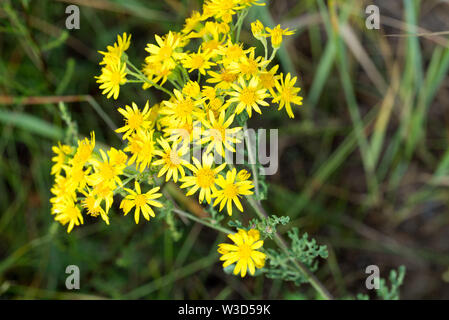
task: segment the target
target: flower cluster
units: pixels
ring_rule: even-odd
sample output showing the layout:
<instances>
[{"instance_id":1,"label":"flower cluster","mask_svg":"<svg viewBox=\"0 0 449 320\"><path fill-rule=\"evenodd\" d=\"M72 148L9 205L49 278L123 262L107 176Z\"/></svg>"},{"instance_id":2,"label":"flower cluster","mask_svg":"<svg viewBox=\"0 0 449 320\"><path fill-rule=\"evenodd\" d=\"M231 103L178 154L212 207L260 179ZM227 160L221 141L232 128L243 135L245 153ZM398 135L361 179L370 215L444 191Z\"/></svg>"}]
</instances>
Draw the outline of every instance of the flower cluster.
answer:
<instances>
[{"instance_id":1,"label":"flower cluster","mask_svg":"<svg viewBox=\"0 0 449 320\"><path fill-rule=\"evenodd\" d=\"M298 78L278 73L279 65L273 65L273 59L285 36L294 33L281 27L265 28L259 20L251 25L253 36L263 44L266 56L257 56L255 47L247 47L239 41L243 19L252 5L265 5L258 0L207 0L201 12L194 11L179 32L171 31L163 36L155 35L155 42L147 44L144 64L139 68L129 61L125 51L129 48L131 37L124 33L113 45L102 51L101 74L96 78L104 95L118 99L122 85L139 82L144 91L150 88L161 90L166 99L151 106L148 101L142 108L133 102L117 109L124 119L124 125L117 130L125 142L124 150L95 148L95 134L78 142L78 146L58 145L53 148L56 155L53 159L54 165L51 172L55 177L51 202L55 219L64 225L68 224L68 233L76 225L83 224L83 213L94 217L99 216L109 225L109 211L117 193L123 196L119 207L126 216L133 208L135 223L139 222L140 212L146 220L155 217L154 207L162 207L160 188L162 180L178 182L188 197L198 193L198 202L218 207L220 212L225 208L230 216L234 207L243 213L242 197L252 195L254 186L246 169L239 170L225 161L225 152L236 152L235 145L241 141L242 123L272 105L278 105L278 110L285 109L289 117L294 118L293 105L301 105L300 88L295 86ZM235 272L244 276L248 267L251 274L264 264L265 255L255 250L263 245L256 231L245 232L241 230L232 238L236 245L221 245L219 251L228 265L238 261ZM271 39L271 58L268 58L267 39ZM204 149L200 156L191 155L191 150ZM149 186L147 192L142 191L141 182ZM216 163L217 157L223 160L221 164ZM134 188L126 187L134 181ZM148 179L141 179L145 172Z\"/></svg>"}]
</instances>

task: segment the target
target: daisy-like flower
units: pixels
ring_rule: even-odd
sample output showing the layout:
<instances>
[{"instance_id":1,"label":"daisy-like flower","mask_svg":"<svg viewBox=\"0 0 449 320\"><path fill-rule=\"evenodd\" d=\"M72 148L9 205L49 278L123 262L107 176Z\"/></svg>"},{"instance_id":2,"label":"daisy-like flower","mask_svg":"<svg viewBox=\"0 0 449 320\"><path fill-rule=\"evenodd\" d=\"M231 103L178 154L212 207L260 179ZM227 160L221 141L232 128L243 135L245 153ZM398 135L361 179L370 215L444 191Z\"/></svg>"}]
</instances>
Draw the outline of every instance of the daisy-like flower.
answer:
<instances>
[{"instance_id":1,"label":"daisy-like flower","mask_svg":"<svg viewBox=\"0 0 449 320\"><path fill-rule=\"evenodd\" d=\"M102 161L97 160L93 158L92 162L95 172L86 178L90 186L91 185L97 185L101 183L111 184L111 185L115 186L115 184L121 186L122 182L119 175L123 174L123 171L126 166L126 164L121 163L117 164L111 161L110 156L112 152L121 152L123 155L123 152L112 148L108 151L109 159L104 151L100 149L100 153Z\"/></svg>"},{"instance_id":2,"label":"daisy-like flower","mask_svg":"<svg viewBox=\"0 0 449 320\"><path fill-rule=\"evenodd\" d=\"M104 200L105 204L105 212L108 213L113 203L113 192L115 188L115 184L114 186L113 183L107 182L102 182L96 185L95 185L92 191L92 195L95 196L97 200L96 200L98 204L101 204Z\"/></svg>"},{"instance_id":3,"label":"daisy-like flower","mask_svg":"<svg viewBox=\"0 0 449 320\"><path fill-rule=\"evenodd\" d=\"M256 39L260 41L264 41L264 38L267 36L264 31L264 25L258 20L257 20L251 23L251 30L253 35Z\"/></svg>"},{"instance_id":4,"label":"daisy-like flower","mask_svg":"<svg viewBox=\"0 0 449 320\"><path fill-rule=\"evenodd\" d=\"M192 13L190 17L185 20L185 22L184 26L182 30L182 33L187 34L193 30L194 30L197 25L201 22L202 18L202 16L200 12L196 11L192 11Z\"/></svg>"},{"instance_id":5,"label":"daisy-like flower","mask_svg":"<svg viewBox=\"0 0 449 320\"><path fill-rule=\"evenodd\" d=\"M198 116L200 112L198 106L204 102L201 100L193 100L190 96L185 96L178 90L174 88L174 93L176 98L172 101L163 101L164 107L160 109L159 114L166 115L176 122L179 122L180 126L186 123L192 123L194 116Z\"/></svg>"},{"instance_id":6,"label":"daisy-like flower","mask_svg":"<svg viewBox=\"0 0 449 320\"><path fill-rule=\"evenodd\" d=\"M128 164L132 165L135 161L137 169L141 172L148 167L152 160L155 149L154 147L155 143L153 138L154 130L138 130L136 133L129 137L128 142L128 146L123 150L126 152L130 152L132 155L129 160Z\"/></svg>"},{"instance_id":7,"label":"daisy-like flower","mask_svg":"<svg viewBox=\"0 0 449 320\"><path fill-rule=\"evenodd\" d=\"M114 43L113 46L107 46L107 50L106 52L102 51L98 51L103 55L103 59L100 63L100 65L107 65L118 64L120 61L122 54L128 49L130 45L131 35L128 37L126 33L122 33L124 34L122 36L118 35L117 38L117 42Z\"/></svg>"},{"instance_id":8,"label":"daisy-like flower","mask_svg":"<svg viewBox=\"0 0 449 320\"><path fill-rule=\"evenodd\" d=\"M256 268L262 268L265 264L266 254L257 250L262 248L264 242L260 238L260 234L258 230L252 229L248 231L241 229L239 229L237 233L227 235L235 244L222 243L218 245L219 247L217 251L221 254L220 260L224 261L223 266L224 268L233 264L236 263L233 271L234 275L240 274L243 279L249 270L250 275L254 275Z\"/></svg>"},{"instance_id":9,"label":"daisy-like flower","mask_svg":"<svg viewBox=\"0 0 449 320\"><path fill-rule=\"evenodd\" d=\"M275 74L278 72L279 65L275 65L269 70L264 70L259 73L259 77L260 85L263 88L268 90L272 96L276 96L275 95L273 88L275 87L276 83L280 76Z\"/></svg>"},{"instance_id":10,"label":"daisy-like flower","mask_svg":"<svg viewBox=\"0 0 449 320\"><path fill-rule=\"evenodd\" d=\"M236 179L237 177L237 172L235 168L226 173L226 179L221 175L217 178L216 183L221 189L213 193L212 197L216 198L213 204L213 206L220 204L219 211L221 212L225 205L227 206L227 211L229 216L233 215L232 214L232 203L234 202L239 211L243 212L243 208L239 199L240 195L250 195L254 193L250 189L254 188L252 181Z\"/></svg>"},{"instance_id":11,"label":"daisy-like flower","mask_svg":"<svg viewBox=\"0 0 449 320\"><path fill-rule=\"evenodd\" d=\"M170 126L163 129L164 133L164 137L165 135L169 141L174 141L179 143L182 145L187 145L192 142L200 138L201 132L201 125L199 121L196 121L191 124L187 123L181 126Z\"/></svg>"},{"instance_id":12,"label":"daisy-like flower","mask_svg":"<svg viewBox=\"0 0 449 320\"><path fill-rule=\"evenodd\" d=\"M266 27L266 31L268 32L271 37L271 39L272 47L276 49L279 48L282 43L283 39L283 36L288 35L293 35L295 31L291 30L288 30L288 28L284 29L282 29L280 25L277 25L276 27L272 29L268 27Z\"/></svg>"},{"instance_id":13,"label":"daisy-like flower","mask_svg":"<svg viewBox=\"0 0 449 320\"><path fill-rule=\"evenodd\" d=\"M150 216L154 218L155 214L151 206L160 208L164 206L159 201L154 200L159 198L163 195L157 192L161 187L157 187L153 188L146 193L142 193L140 185L136 180L135 182L135 191L126 187L125 190L129 193L121 203L119 208L123 210L125 217L135 206L134 218L137 225L139 222L140 212L142 212L143 217L148 221L150 220Z\"/></svg>"},{"instance_id":14,"label":"daisy-like flower","mask_svg":"<svg viewBox=\"0 0 449 320\"><path fill-rule=\"evenodd\" d=\"M86 209L88 215L90 215L93 217L97 217L99 214L106 223L108 226L109 224L109 218L107 214L100 204L101 200L99 199L90 191L87 192L83 190L82 193L86 197L81 201L81 206L85 209Z\"/></svg>"},{"instance_id":15,"label":"daisy-like flower","mask_svg":"<svg viewBox=\"0 0 449 320\"><path fill-rule=\"evenodd\" d=\"M239 85L235 84L232 84L232 88L236 91L234 91L227 93L233 97L228 100L229 104L233 102L238 102L235 112L239 115L245 108L250 118L252 115L252 110L256 111L257 113L261 114L261 109L260 111L259 105L264 106L269 106L269 104L263 100L269 96L266 92L267 90L259 86L259 80L257 77L253 77L247 86L246 82L241 78L239 78Z\"/></svg>"},{"instance_id":16,"label":"daisy-like flower","mask_svg":"<svg viewBox=\"0 0 449 320\"><path fill-rule=\"evenodd\" d=\"M181 157L186 154L188 150L187 146L184 145L178 148L178 142L173 142L171 147L167 140L161 138L157 140L159 145L161 146L163 150L155 150L153 154L160 156L161 158L153 162L153 166L163 166L160 170L158 176L159 178L166 173L166 182L172 177L174 182L177 182L179 176L184 177L185 173L184 166L188 166L188 162Z\"/></svg>"},{"instance_id":17,"label":"daisy-like flower","mask_svg":"<svg viewBox=\"0 0 449 320\"><path fill-rule=\"evenodd\" d=\"M235 43L235 44L230 40L228 40L225 44L219 47L215 52L217 55L221 56L221 60L218 61L218 63L227 66L232 62L234 61L238 61L248 53L253 52L255 48L243 49L243 44Z\"/></svg>"},{"instance_id":18,"label":"daisy-like flower","mask_svg":"<svg viewBox=\"0 0 449 320\"><path fill-rule=\"evenodd\" d=\"M53 208L52 213L56 214L55 220L60 222L63 226L64 225L68 224L67 233L70 233L75 225L77 226L83 223L83 217L80 210L72 198L67 198L62 201L55 204Z\"/></svg>"},{"instance_id":19,"label":"daisy-like flower","mask_svg":"<svg viewBox=\"0 0 449 320\"><path fill-rule=\"evenodd\" d=\"M149 105L148 100L142 112L133 101L132 103L132 108L126 104L125 109L119 107L118 111L124 116L125 120L125 126L117 129L116 132L119 133L126 132L123 136L124 140L128 138L131 134L141 129L145 129L149 128L151 124L148 119L150 115L149 109Z\"/></svg>"},{"instance_id":20,"label":"daisy-like flower","mask_svg":"<svg viewBox=\"0 0 449 320\"><path fill-rule=\"evenodd\" d=\"M100 76L94 77L98 80L96 82L101 84L99 88L103 89L102 94L107 95L108 100L112 95L115 100L119 97L120 86L125 84L127 82L126 75L127 75L126 70L126 64L118 62L117 64L112 64L108 65L101 70L102 72Z\"/></svg>"},{"instance_id":21,"label":"daisy-like flower","mask_svg":"<svg viewBox=\"0 0 449 320\"><path fill-rule=\"evenodd\" d=\"M182 89L182 93L187 96L189 96L193 98L197 98L199 97L201 93L201 89L199 83L196 81L191 81L191 80L187 82Z\"/></svg>"},{"instance_id":22,"label":"daisy-like flower","mask_svg":"<svg viewBox=\"0 0 449 320\"><path fill-rule=\"evenodd\" d=\"M79 166L79 165L74 166L64 165L63 168L66 173L66 176L69 180L74 190L78 189L82 190L86 185L87 181L87 177L89 174L92 168L88 167L85 171L83 166Z\"/></svg>"},{"instance_id":23,"label":"daisy-like flower","mask_svg":"<svg viewBox=\"0 0 449 320\"><path fill-rule=\"evenodd\" d=\"M206 81L209 83L215 84L216 88L226 90L231 88L231 84L235 82L238 78L238 74L234 73L229 70L225 69L222 68L218 73L213 71L209 71L208 74L210 76Z\"/></svg>"},{"instance_id":24,"label":"daisy-like flower","mask_svg":"<svg viewBox=\"0 0 449 320\"><path fill-rule=\"evenodd\" d=\"M160 80L160 85L163 85L171 74L173 70L176 66L176 64L167 65L160 61L149 62L147 57L143 66L142 71L147 78L153 82L157 84ZM145 90L153 86L150 82L146 82L141 86Z\"/></svg>"},{"instance_id":25,"label":"daisy-like flower","mask_svg":"<svg viewBox=\"0 0 449 320\"><path fill-rule=\"evenodd\" d=\"M194 72L192 71L197 70L203 75L207 74L206 73L206 69L210 69L212 66L216 65L215 63L210 61L210 60L213 55L212 51L201 52L201 47L197 53L192 53L186 56L182 63L185 68L187 68L189 73Z\"/></svg>"},{"instance_id":26,"label":"daisy-like flower","mask_svg":"<svg viewBox=\"0 0 449 320\"><path fill-rule=\"evenodd\" d=\"M204 153L202 157L202 163L194 157L191 157L195 165L190 165L189 168L193 171L193 176L186 176L180 179L181 182L185 182L181 186L181 188L191 188L186 195L189 196L194 194L200 189L199 198L199 202L202 203L206 199L207 204L210 204L212 197L211 198L212 193L216 191L215 183L218 173L222 171L226 167L226 162L217 167L213 169L212 167L214 158L212 154L208 154Z\"/></svg>"},{"instance_id":27,"label":"daisy-like flower","mask_svg":"<svg viewBox=\"0 0 449 320\"><path fill-rule=\"evenodd\" d=\"M78 140L78 146L76 150L76 152L74 156L74 157L68 162L74 166L83 166L91 157L93 151L95 147L95 133L93 130L90 134L90 141L86 138L83 140Z\"/></svg>"},{"instance_id":28,"label":"daisy-like flower","mask_svg":"<svg viewBox=\"0 0 449 320\"><path fill-rule=\"evenodd\" d=\"M175 50L180 47L180 37L175 37L174 33L170 31L163 39L159 35L155 35L155 39L158 45L148 44L145 50L151 54L150 56L146 58L146 62L162 62L164 66L171 66L174 64L176 64L175 61L180 60L184 57L184 53Z\"/></svg>"},{"instance_id":29,"label":"daisy-like flower","mask_svg":"<svg viewBox=\"0 0 449 320\"><path fill-rule=\"evenodd\" d=\"M245 55L240 58L240 60L234 61L230 63L229 67L232 72L238 74L239 78L243 78L247 80L257 76L260 70L264 69L269 63L269 61L262 58L264 57L258 56L256 59L254 50L247 56Z\"/></svg>"},{"instance_id":30,"label":"daisy-like flower","mask_svg":"<svg viewBox=\"0 0 449 320\"><path fill-rule=\"evenodd\" d=\"M60 175L56 175L55 178L55 182L50 191L55 196L51 198L50 202L54 204L58 203L65 200L66 199L76 199L76 191L70 179Z\"/></svg>"},{"instance_id":31,"label":"daisy-like flower","mask_svg":"<svg viewBox=\"0 0 449 320\"><path fill-rule=\"evenodd\" d=\"M276 81L276 87L278 94L274 96L273 103L279 103L279 107L278 110L280 110L285 106L287 113L290 118L294 118L294 114L292 110L291 104L302 105L302 97L298 95L298 94L301 89L298 87L294 87L298 77L291 78L290 72L283 80L283 74L281 74L280 79L282 81Z\"/></svg>"},{"instance_id":32,"label":"daisy-like flower","mask_svg":"<svg viewBox=\"0 0 449 320\"><path fill-rule=\"evenodd\" d=\"M236 152L232 144L240 143L240 140L234 136L243 128L239 127L229 128L232 123L234 119L235 115L231 115L226 121L225 118L225 112L222 110L218 119L215 118L214 114L210 109L209 113L209 117L210 121L204 120L203 124L207 129L204 133L204 137L198 141L199 144L208 144L205 152L210 153L214 148L224 159L225 155L224 147L225 148L232 152Z\"/></svg>"},{"instance_id":33,"label":"daisy-like flower","mask_svg":"<svg viewBox=\"0 0 449 320\"><path fill-rule=\"evenodd\" d=\"M57 175L60 173L63 166L67 159L67 157L72 151L73 150L71 146L65 145L58 142L58 146L54 146L53 145L52 150L56 155L51 159L54 164L51 169L51 174L53 175Z\"/></svg>"},{"instance_id":34,"label":"daisy-like flower","mask_svg":"<svg viewBox=\"0 0 449 320\"><path fill-rule=\"evenodd\" d=\"M225 22L228 23L232 21L232 17L236 12L239 8L235 0L210 0L204 7L204 12L210 12L210 14L214 16L216 20L220 19Z\"/></svg>"}]
</instances>

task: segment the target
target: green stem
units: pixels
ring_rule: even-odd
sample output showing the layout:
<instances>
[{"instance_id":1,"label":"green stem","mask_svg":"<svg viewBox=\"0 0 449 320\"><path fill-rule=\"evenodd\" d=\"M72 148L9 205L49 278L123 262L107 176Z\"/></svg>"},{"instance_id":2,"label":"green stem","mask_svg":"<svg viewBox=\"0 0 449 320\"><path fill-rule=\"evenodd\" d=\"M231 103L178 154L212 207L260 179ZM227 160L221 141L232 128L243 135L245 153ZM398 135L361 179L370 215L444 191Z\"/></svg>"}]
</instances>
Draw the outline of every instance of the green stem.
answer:
<instances>
[{"instance_id":1,"label":"green stem","mask_svg":"<svg viewBox=\"0 0 449 320\"><path fill-rule=\"evenodd\" d=\"M304 264L300 262L295 259L291 258L291 260L295 267L301 272L316 291L321 294L322 297L328 300L333 300L333 296L329 292L324 286L315 276ZM257 202L254 198L249 196L247 197L248 201L253 208L260 219L264 219L268 216L264 210ZM276 232L274 235L274 241L278 246L286 255L290 255L289 249L285 242L280 235Z\"/></svg>"},{"instance_id":2,"label":"green stem","mask_svg":"<svg viewBox=\"0 0 449 320\"><path fill-rule=\"evenodd\" d=\"M129 60L126 61L127 65L132 66L130 67L136 71L137 72L134 72L127 68L128 73L136 77L136 78L145 82L166 93L172 97L173 97L173 94L169 91L156 83L147 78L143 73L130 62L129 63Z\"/></svg>"},{"instance_id":3,"label":"green stem","mask_svg":"<svg viewBox=\"0 0 449 320\"><path fill-rule=\"evenodd\" d=\"M176 208L174 208L173 211L180 215L199 223L223 233L229 234L233 233L235 233L230 230L226 228L216 224L211 223L204 219L199 218L189 213Z\"/></svg>"}]
</instances>

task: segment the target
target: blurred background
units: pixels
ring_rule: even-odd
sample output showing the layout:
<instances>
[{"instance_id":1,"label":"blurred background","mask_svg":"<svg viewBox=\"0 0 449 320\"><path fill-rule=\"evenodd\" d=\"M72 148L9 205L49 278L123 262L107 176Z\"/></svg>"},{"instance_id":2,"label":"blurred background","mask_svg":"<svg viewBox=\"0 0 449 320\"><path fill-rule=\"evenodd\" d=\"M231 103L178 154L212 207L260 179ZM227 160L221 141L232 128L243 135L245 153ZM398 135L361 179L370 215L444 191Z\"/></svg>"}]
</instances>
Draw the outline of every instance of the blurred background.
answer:
<instances>
[{"instance_id":1,"label":"blurred background","mask_svg":"<svg viewBox=\"0 0 449 320\"><path fill-rule=\"evenodd\" d=\"M379 266L381 277L387 277L391 269L405 264L407 271L401 293L403 299L449 299L449 84L447 76L449 65L449 2L433 0L373 1L275 0L265 7L253 7L247 19L240 39L250 45L257 46L248 30L249 22L259 18L267 26L282 25L296 30L279 53L278 62L282 70L299 76L304 102L293 120L273 109L250 121L252 127L279 128L280 164L277 174L267 177L268 195L263 204L269 214L289 215L301 233L307 232L329 248L329 259L321 261L316 275L337 298L349 298L359 293L374 294L365 289L365 267L373 264ZM122 144L111 128L123 121L116 108L134 101L141 106L148 98L153 103L160 101L158 94L129 84L123 88L117 101L105 100L93 78L100 73L98 51L115 42L117 34L132 33L132 43L127 53L136 64L143 62L145 44L154 41L154 35L179 29L192 10L201 8L201 0L60 0L0 0L0 297L8 299L142 299L313 299L317 296L308 284L297 287L292 284L259 277L241 279L225 273L217 259L216 244L224 240L224 236L198 225L181 221L176 216L138 225L129 216L123 217L114 206L109 227L93 218L67 236L65 228L54 222L49 203L51 184L51 146L65 139L67 130L77 130L81 138L95 129L97 141L116 147ZM68 291L65 287L65 267L74 264L81 268L81 290ZM80 30L67 30L65 8L71 4L79 5L81 15ZM380 8L380 29L367 29L365 8L372 3ZM57 104L61 100L77 127L68 128ZM194 205L180 195L178 201L188 208Z\"/></svg>"}]
</instances>

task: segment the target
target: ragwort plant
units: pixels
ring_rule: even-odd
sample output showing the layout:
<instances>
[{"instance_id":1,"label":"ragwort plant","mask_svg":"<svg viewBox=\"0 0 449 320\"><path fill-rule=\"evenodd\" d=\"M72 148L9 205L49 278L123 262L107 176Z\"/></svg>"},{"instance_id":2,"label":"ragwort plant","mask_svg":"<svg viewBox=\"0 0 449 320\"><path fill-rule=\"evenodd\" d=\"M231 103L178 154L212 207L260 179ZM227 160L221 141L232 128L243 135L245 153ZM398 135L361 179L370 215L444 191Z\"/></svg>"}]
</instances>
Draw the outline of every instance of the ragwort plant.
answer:
<instances>
[{"instance_id":1,"label":"ragwort plant","mask_svg":"<svg viewBox=\"0 0 449 320\"><path fill-rule=\"evenodd\" d=\"M293 229L288 233L292 245L287 245L275 229L279 225L288 225L289 217L268 216L260 204L265 183L258 173L258 165L239 168L226 161L226 152L236 153L235 147L242 139L247 120L273 105L293 119L296 107L302 104L296 77L278 72L279 66L274 64L273 60L285 37L295 33L279 26L270 29L257 20L251 24L252 35L264 46L264 56L257 56L255 47L248 47L239 41L242 24L251 6L265 4L258 0L207 0L201 12L194 11L186 20L182 30L155 37L155 42L147 45L145 49L147 55L141 68L132 63L126 52L131 43L131 34L118 35L116 42L102 51L101 72L96 78L102 93L108 98L117 99L123 86L138 84L143 90L154 89L160 90L166 99L158 103L150 103L140 106L133 102L118 109L125 124L115 131L121 134L126 146L122 149L110 148L106 150L96 147L95 133L91 131L90 138L79 139L76 145L59 144L53 147L54 154L51 172L54 177L51 202L55 220L66 226L68 232L83 224L84 216L100 217L107 225L111 222L110 209L117 197L122 197L119 206L125 216L131 212L137 225L142 218L149 221L162 211L179 214L227 234L232 243L219 243L218 250L225 271L242 276L264 274L268 277L292 281L297 285L308 281L324 299L332 297L312 273L317 267L317 257L327 258L327 247L318 245L306 235L299 237L297 229ZM177 184L189 196L197 196L199 201L212 215L213 219L202 218L180 209L164 191L170 180ZM223 212L231 216L236 210L243 212L242 198L247 200L257 214L257 218L251 220L247 227L237 220L226 226L222 226ZM278 249L263 249L266 240L274 242ZM191 150L205 149L199 157L191 155ZM217 165L217 156L223 163Z\"/></svg>"}]
</instances>

